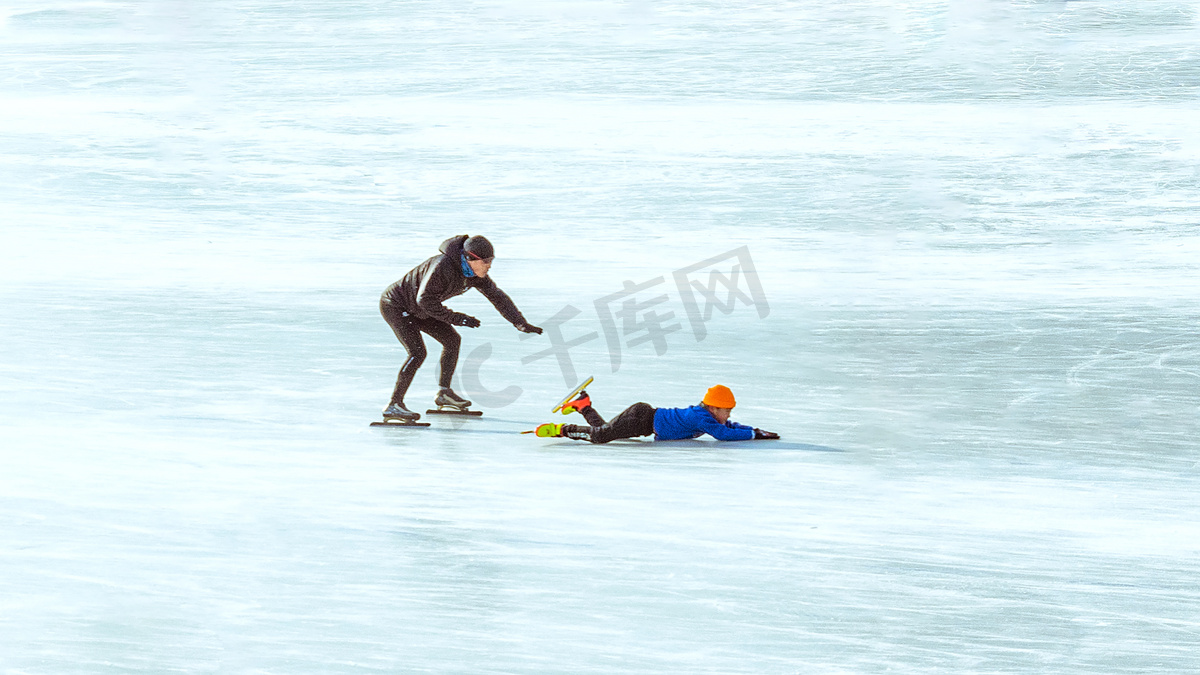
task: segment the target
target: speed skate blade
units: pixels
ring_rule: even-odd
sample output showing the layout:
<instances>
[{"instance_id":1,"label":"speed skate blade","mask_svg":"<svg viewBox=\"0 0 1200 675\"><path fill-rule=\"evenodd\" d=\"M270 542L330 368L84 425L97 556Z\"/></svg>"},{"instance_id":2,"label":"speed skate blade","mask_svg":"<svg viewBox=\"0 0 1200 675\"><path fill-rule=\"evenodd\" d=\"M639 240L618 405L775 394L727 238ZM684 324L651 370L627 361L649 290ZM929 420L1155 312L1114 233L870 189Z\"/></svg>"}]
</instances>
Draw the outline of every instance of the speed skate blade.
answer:
<instances>
[{"instance_id":1,"label":"speed skate blade","mask_svg":"<svg viewBox=\"0 0 1200 675\"><path fill-rule=\"evenodd\" d=\"M476 410L460 410L452 408L448 408L444 409L429 409L425 412L428 414L460 416L482 416L483 412Z\"/></svg>"},{"instance_id":2,"label":"speed skate blade","mask_svg":"<svg viewBox=\"0 0 1200 675\"><path fill-rule=\"evenodd\" d=\"M382 421L371 422L369 426L376 427L427 427L431 426L431 423L410 421L392 420Z\"/></svg>"},{"instance_id":3,"label":"speed skate blade","mask_svg":"<svg viewBox=\"0 0 1200 675\"><path fill-rule=\"evenodd\" d=\"M558 412L568 403L575 398L588 386L593 382L594 377L589 377L579 385L556 405L550 412Z\"/></svg>"}]
</instances>

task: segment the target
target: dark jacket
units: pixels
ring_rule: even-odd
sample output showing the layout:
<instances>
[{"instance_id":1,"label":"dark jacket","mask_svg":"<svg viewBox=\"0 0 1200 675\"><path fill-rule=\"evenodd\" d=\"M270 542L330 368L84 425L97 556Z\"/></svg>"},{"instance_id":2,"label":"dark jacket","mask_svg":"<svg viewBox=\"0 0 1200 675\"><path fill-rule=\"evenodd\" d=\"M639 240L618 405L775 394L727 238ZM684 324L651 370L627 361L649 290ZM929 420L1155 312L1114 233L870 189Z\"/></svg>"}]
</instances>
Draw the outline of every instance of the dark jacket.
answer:
<instances>
[{"instance_id":1,"label":"dark jacket","mask_svg":"<svg viewBox=\"0 0 1200 675\"><path fill-rule=\"evenodd\" d=\"M464 315L449 309L442 304L447 300L464 293L471 288L477 288L507 321L518 327L527 322L508 295L499 288L490 277L465 277L461 261L463 245L469 236L459 235L445 240L439 247L440 254L429 258L415 267L402 278L388 287L382 295L382 301L406 311L418 318L430 318L453 324Z\"/></svg>"}]
</instances>

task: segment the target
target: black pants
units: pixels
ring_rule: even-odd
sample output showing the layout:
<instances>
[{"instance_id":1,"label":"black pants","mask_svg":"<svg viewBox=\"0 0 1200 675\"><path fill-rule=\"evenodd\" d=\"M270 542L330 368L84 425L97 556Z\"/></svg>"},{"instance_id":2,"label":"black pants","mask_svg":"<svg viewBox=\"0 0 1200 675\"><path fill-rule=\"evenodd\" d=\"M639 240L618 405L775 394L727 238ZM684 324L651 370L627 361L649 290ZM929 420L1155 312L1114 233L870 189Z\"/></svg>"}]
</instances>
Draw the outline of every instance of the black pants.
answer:
<instances>
[{"instance_id":1,"label":"black pants","mask_svg":"<svg viewBox=\"0 0 1200 675\"><path fill-rule=\"evenodd\" d=\"M589 425L564 425L563 430L564 435L581 440L587 440L593 443L605 443L616 440L654 434L654 418L656 409L647 403L639 401L620 413L610 422L606 423L599 413L589 406L581 411Z\"/></svg>"},{"instance_id":2,"label":"black pants","mask_svg":"<svg viewBox=\"0 0 1200 675\"><path fill-rule=\"evenodd\" d=\"M403 404L404 397L417 371L427 357L427 352L421 332L427 333L443 346L440 362L439 386L443 388L448 388L456 368L462 338L450 324L433 319L421 319L411 316L405 311L381 299L380 312L408 353L408 357L400 370L390 403Z\"/></svg>"}]
</instances>

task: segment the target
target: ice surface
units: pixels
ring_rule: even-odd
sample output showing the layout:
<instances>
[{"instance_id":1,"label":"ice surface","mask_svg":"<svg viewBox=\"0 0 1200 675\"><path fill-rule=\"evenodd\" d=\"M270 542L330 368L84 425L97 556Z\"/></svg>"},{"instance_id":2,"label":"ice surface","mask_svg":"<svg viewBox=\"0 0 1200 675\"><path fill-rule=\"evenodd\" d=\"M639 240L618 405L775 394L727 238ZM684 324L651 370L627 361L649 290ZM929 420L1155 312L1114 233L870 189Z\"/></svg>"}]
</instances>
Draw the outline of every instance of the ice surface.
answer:
<instances>
[{"instance_id":1,"label":"ice surface","mask_svg":"<svg viewBox=\"0 0 1200 675\"><path fill-rule=\"evenodd\" d=\"M780 3L712 2L58 2L27 0L0 7L0 673L254 672L1177 673L1200 671L1199 501L1200 139L1200 25L1195 4L1178 0ZM457 387L480 403L483 419L433 419L431 429L373 429L404 354L376 309L380 291L455 233L485 233L498 247L494 276L535 324L574 306L564 337L595 337L570 351L570 371L553 356L529 361L550 339L517 334L474 292L449 304L485 322L465 335ZM782 433L778 443L624 442L598 446L518 435L542 421L576 378L592 374L595 406L610 417L632 402L687 406L718 381L738 394L734 419ZM767 302L712 312L698 341L674 273L746 245ZM657 345L618 333L618 370L595 301L662 277L642 295L679 326ZM434 396L434 351L408 399L422 409Z\"/></svg>"}]
</instances>

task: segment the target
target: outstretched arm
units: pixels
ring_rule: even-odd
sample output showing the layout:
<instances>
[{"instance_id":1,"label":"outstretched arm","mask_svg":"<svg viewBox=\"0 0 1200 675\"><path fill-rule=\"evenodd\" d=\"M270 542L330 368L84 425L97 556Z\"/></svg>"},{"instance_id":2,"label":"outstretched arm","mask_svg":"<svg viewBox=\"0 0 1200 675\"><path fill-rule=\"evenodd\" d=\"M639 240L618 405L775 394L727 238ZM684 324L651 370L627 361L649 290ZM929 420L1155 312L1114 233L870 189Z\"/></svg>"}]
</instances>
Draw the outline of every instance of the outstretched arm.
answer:
<instances>
[{"instance_id":1,"label":"outstretched arm","mask_svg":"<svg viewBox=\"0 0 1200 675\"><path fill-rule=\"evenodd\" d=\"M701 431L708 434L721 441L729 441L750 440L755 437L753 428L747 426L734 423L721 424L709 415L707 420L701 420L699 426Z\"/></svg>"},{"instance_id":2,"label":"outstretched arm","mask_svg":"<svg viewBox=\"0 0 1200 675\"><path fill-rule=\"evenodd\" d=\"M496 285L492 278L483 278L478 287L479 291L485 296L503 317L523 332L540 334L543 330L528 323L522 314L508 295Z\"/></svg>"}]
</instances>

